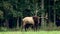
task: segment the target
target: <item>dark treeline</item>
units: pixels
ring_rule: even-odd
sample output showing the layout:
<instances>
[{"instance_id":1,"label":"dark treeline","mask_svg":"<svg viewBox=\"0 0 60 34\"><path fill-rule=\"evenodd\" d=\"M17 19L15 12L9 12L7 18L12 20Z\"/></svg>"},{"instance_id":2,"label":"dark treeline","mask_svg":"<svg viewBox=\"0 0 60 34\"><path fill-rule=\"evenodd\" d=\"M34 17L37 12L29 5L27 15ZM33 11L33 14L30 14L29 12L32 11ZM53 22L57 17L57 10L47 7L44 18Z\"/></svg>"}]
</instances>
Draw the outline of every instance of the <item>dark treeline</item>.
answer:
<instances>
[{"instance_id":1,"label":"dark treeline","mask_svg":"<svg viewBox=\"0 0 60 34\"><path fill-rule=\"evenodd\" d=\"M26 16L34 16L37 15L37 16L41 17L42 11L44 13L44 18L46 16L46 13L48 17L47 17L49 22L53 22L54 23L54 20L55 20L55 22L57 22L57 20L60 21L60 0L56 0L56 1L55 0L44 0L44 9L43 10L41 8L42 3L41 2L42 0L0 0L0 26L3 26L3 27L10 27L10 28L13 28L14 27L14 28L17 27L18 28L18 25L20 27L21 26L22 18L26 17ZM59 19L59 20L58 20ZM60 23L59 24L60 24Z\"/></svg>"}]
</instances>

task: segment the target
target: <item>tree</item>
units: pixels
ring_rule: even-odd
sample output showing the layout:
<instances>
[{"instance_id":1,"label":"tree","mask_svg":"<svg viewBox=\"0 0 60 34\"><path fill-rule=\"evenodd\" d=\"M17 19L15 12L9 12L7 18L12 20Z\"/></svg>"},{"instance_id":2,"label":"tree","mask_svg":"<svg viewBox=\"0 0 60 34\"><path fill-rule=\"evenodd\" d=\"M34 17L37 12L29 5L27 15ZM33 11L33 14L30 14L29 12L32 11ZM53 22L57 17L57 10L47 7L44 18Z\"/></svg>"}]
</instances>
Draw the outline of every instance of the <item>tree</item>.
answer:
<instances>
[{"instance_id":1,"label":"tree","mask_svg":"<svg viewBox=\"0 0 60 34\"><path fill-rule=\"evenodd\" d=\"M4 17L3 16L3 11L0 10L0 26L4 25L3 22Z\"/></svg>"}]
</instances>

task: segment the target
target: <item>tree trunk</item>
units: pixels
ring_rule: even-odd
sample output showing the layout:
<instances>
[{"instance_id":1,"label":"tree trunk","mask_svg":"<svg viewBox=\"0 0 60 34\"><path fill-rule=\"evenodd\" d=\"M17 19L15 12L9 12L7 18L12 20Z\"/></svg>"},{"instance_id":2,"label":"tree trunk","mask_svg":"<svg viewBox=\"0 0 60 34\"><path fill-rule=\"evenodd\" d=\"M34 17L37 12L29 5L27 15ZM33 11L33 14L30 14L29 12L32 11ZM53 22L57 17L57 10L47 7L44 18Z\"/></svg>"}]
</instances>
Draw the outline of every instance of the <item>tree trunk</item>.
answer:
<instances>
[{"instance_id":1,"label":"tree trunk","mask_svg":"<svg viewBox=\"0 0 60 34\"><path fill-rule=\"evenodd\" d=\"M55 5L55 1L57 0L54 0L54 25L55 27L56 20L56 16Z\"/></svg>"},{"instance_id":2,"label":"tree trunk","mask_svg":"<svg viewBox=\"0 0 60 34\"><path fill-rule=\"evenodd\" d=\"M45 25L44 24L44 0L41 0L41 4L42 14L41 15L42 19L41 20L41 25L43 29Z\"/></svg>"},{"instance_id":3,"label":"tree trunk","mask_svg":"<svg viewBox=\"0 0 60 34\"><path fill-rule=\"evenodd\" d=\"M8 18L7 20L6 18L4 25L5 26L8 28L9 28Z\"/></svg>"},{"instance_id":4,"label":"tree trunk","mask_svg":"<svg viewBox=\"0 0 60 34\"><path fill-rule=\"evenodd\" d=\"M17 19L17 29L19 29L19 16Z\"/></svg>"},{"instance_id":5,"label":"tree trunk","mask_svg":"<svg viewBox=\"0 0 60 34\"><path fill-rule=\"evenodd\" d=\"M37 16L38 10L37 9L38 7L37 6L38 4L36 2L36 5L35 10L36 8L35 12L35 16Z\"/></svg>"}]
</instances>

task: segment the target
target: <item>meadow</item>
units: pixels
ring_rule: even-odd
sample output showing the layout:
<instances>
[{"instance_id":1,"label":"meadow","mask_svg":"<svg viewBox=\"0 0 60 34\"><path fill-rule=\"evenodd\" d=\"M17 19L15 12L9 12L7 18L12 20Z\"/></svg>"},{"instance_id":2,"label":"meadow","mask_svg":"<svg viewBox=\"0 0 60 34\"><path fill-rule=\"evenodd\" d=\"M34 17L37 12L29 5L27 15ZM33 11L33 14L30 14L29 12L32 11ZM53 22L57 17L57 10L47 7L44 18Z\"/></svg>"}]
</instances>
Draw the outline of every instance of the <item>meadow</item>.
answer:
<instances>
[{"instance_id":1,"label":"meadow","mask_svg":"<svg viewBox=\"0 0 60 34\"><path fill-rule=\"evenodd\" d=\"M1 27L0 32L0 34L60 34L60 27L57 28L56 25L54 28L53 25L49 26L46 26L46 28L41 28L37 31L35 31L31 29L27 29L27 31L25 31L23 30L22 32L20 27L18 30L14 28L13 29L9 29L4 27Z\"/></svg>"},{"instance_id":2,"label":"meadow","mask_svg":"<svg viewBox=\"0 0 60 34\"><path fill-rule=\"evenodd\" d=\"M60 31L39 31L35 32L29 31L27 32L15 31L12 32L12 31L8 32L0 32L0 34L60 34Z\"/></svg>"}]
</instances>

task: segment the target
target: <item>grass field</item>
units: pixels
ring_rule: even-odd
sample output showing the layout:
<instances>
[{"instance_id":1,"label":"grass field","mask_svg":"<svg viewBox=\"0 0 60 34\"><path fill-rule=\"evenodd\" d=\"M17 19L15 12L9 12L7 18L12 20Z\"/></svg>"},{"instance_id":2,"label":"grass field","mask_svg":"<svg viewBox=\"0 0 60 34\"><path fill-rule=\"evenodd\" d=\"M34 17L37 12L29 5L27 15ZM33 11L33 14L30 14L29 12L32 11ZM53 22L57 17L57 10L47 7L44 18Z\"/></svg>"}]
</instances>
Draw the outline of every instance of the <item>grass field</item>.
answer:
<instances>
[{"instance_id":1,"label":"grass field","mask_svg":"<svg viewBox=\"0 0 60 34\"><path fill-rule=\"evenodd\" d=\"M15 31L14 32L12 31L10 32L0 32L0 34L60 34L60 31L41 31L33 32L31 31L27 32Z\"/></svg>"},{"instance_id":2,"label":"grass field","mask_svg":"<svg viewBox=\"0 0 60 34\"><path fill-rule=\"evenodd\" d=\"M0 32L0 34L60 34L60 27L53 27L53 25L51 26L47 26L47 27L42 29L41 27L38 31L31 30L33 29L29 29L26 31L21 31L21 28L18 29L18 30L5 28L3 27L1 27Z\"/></svg>"}]
</instances>

